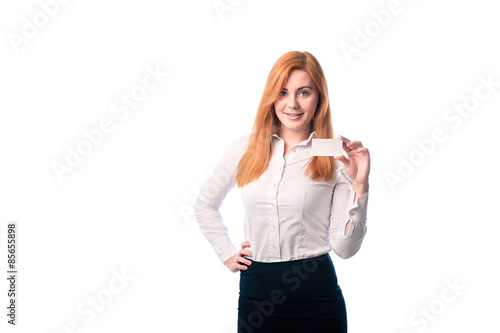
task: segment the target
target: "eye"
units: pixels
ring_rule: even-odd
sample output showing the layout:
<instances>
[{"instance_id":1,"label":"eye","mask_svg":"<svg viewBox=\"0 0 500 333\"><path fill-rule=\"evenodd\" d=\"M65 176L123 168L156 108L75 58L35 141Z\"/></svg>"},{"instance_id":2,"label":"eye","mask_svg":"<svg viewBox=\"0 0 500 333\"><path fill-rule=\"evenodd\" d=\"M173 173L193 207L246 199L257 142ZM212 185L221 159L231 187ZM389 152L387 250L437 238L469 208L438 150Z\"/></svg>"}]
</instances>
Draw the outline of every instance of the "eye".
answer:
<instances>
[{"instance_id":1,"label":"eye","mask_svg":"<svg viewBox=\"0 0 500 333\"><path fill-rule=\"evenodd\" d=\"M284 96L288 93L285 91L281 91L279 94L279 96Z\"/></svg>"},{"instance_id":2,"label":"eye","mask_svg":"<svg viewBox=\"0 0 500 333\"><path fill-rule=\"evenodd\" d=\"M308 96L310 93L309 92L304 90L305 91L301 91L299 94L302 96Z\"/></svg>"}]
</instances>

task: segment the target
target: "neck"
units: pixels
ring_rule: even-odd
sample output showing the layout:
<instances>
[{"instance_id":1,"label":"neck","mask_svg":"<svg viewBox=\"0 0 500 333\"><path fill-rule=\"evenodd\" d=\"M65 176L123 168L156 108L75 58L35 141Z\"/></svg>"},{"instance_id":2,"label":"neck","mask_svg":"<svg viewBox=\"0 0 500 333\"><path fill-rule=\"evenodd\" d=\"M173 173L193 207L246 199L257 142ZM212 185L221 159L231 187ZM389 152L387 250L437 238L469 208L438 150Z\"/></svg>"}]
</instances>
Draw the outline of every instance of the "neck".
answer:
<instances>
[{"instance_id":1,"label":"neck","mask_svg":"<svg viewBox=\"0 0 500 333\"><path fill-rule=\"evenodd\" d=\"M312 129L308 131L308 130L295 131L284 128L284 126L280 126L277 133L279 137L280 137L284 140L285 144L285 148L284 153L286 154L287 151L292 147L298 143L308 139L312 131Z\"/></svg>"}]
</instances>

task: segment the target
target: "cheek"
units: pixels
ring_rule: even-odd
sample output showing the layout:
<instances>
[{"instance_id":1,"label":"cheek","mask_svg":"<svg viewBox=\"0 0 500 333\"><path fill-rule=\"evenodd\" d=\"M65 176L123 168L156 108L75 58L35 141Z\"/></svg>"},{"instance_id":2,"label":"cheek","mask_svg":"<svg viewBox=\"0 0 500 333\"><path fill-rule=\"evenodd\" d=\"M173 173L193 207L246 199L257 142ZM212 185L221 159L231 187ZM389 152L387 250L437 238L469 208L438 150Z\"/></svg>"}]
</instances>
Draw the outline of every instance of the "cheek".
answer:
<instances>
[{"instance_id":1,"label":"cheek","mask_svg":"<svg viewBox=\"0 0 500 333\"><path fill-rule=\"evenodd\" d=\"M307 109L312 112L315 112L318 106L318 100L317 98L315 99L309 99L307 102Z\"/></svg>"},{"instance_id":2,"label":"cheek","mask_svg":"<svg viewBox=\"0 0 500 333\"><path fill-rule=\"evenodd\" d=\"M282 101L277 100L277 101L274 102L274 106L276 111L281 111L286 105L286 103Z\"/></svg>"}]
</instances>

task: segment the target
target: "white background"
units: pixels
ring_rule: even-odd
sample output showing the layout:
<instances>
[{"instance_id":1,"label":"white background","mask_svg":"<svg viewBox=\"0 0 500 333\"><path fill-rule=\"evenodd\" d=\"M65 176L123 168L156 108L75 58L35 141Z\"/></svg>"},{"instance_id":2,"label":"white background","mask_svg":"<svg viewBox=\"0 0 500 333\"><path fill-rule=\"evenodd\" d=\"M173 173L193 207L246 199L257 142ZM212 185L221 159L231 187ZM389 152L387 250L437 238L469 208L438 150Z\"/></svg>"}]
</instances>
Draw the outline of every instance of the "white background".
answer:
<instances>
[{"instance_id":1,"label":"white background","mask_svg":"<svg viewBox=\"0 0 500 333\"><path fill-rule=\"evenodd\" d=\"M391 1L231 1L231 9L219 15L212 0L172 1L69 1L54 8L55 1L25 1L1 2L0 85L0 252L2 276L6 275L6 232L8 221L18 222L18 324L14 329L6 323L7 280L0 282L1 332L236 332L239 274L234 274L222 265L199 229L192 211L194 197L223 153L236 138L250 132L267 75L278 57L289 50L309 51L318 58L327 76L333 115L334 132L363 143L371 154L370 197L366 237L360 252L346 261L331 253L347 305L349 332L491 332L499 330L498 243L498 139L494 134L499 122L500 90L500 58L498 9L488 0L460 1L401 0L398 10L379 31L373 14L387 9ZM94 131L105 118L115 125L71 171L58 178L52 164L66 164L69 146L74 149L86 141L83 131ZM123 120L114 110L122 95L139 90L149 68L169 73ZM238 189L232 190L220 210L236 247L243 241L243 213ZM460 123L444 120L448 109L472 100L482 75L498 84ZM342 42L355 47L360 31L371 28L369 42L349 57L341 51ZM431 139L433 130L440 128L447 137L425 155L415 143ZM402 161L415 160L414 170L391 187L386 175L397 175ZM17 45L12 40L30 32L25 25L38 19L39 28ZM43 3L52 3L52 15L44 22ZM125 272L129 279L122 284L113 276ZM449 290L449 283L460 285L456 291ZM418 313L430 308L427 319ZM98 299L93 311L91 299Z\"/></svg>"}]
</instances>

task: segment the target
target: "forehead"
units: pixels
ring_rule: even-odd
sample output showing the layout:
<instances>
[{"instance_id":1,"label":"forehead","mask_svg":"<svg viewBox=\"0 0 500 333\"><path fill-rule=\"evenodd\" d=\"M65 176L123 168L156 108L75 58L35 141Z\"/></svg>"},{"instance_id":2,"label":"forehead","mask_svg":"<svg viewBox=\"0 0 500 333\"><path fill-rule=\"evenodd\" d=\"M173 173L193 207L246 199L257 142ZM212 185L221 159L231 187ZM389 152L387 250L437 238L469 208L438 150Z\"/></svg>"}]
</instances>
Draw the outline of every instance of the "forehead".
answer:
<instances>
[{"instance_id":1,"label":"forehead","mask_svg":"<svg viewBox=\"0 0 500 333\"><path fill-rule=\"evenodd\" d=\"M308 72L304 70L298 69L292 69L294 70L290 71L289 75L284 87L288 89L292 89L307 86L314 88L316 87L312 78Z\"/></svg>"}]
</instances>

